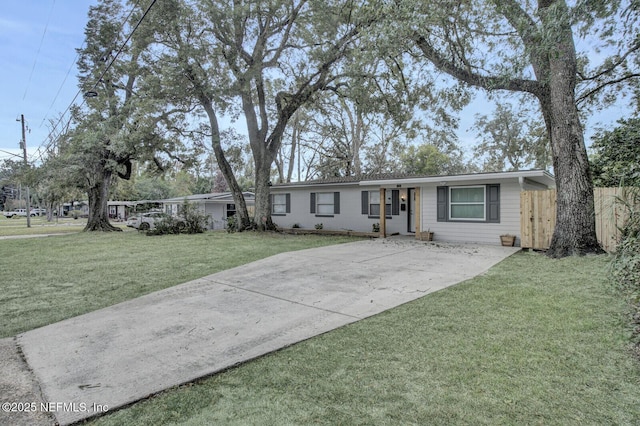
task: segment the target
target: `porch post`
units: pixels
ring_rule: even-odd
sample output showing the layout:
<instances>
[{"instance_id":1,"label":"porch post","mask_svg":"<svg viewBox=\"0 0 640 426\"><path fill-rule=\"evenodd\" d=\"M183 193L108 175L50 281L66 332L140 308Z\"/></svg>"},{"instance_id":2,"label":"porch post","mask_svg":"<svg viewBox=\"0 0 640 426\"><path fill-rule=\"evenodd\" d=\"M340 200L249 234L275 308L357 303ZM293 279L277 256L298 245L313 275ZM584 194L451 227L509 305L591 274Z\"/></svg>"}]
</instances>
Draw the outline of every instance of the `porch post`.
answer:
<instances>
[{"instance_id":1,"label":"porch post","mask_svg":"<svg viewBox=\"0 0 640 426\"><path fill-rule=\"evenodd\" d=\"M380 189L380 235L383 239L386 237L386 190L383 186Z\"/></svg>"},{"instance_id":2,"label":"porch post","mask_svg":"<svg viewBox=\"0 0 640 426\"><path fill-rule=\"evenodd\" d=\"M420 187L416 187L414 191L414 204L415 226L415 233L416 239L420 240L421 226L421 212L420 191Z\"/></svg>"}]
</instances>

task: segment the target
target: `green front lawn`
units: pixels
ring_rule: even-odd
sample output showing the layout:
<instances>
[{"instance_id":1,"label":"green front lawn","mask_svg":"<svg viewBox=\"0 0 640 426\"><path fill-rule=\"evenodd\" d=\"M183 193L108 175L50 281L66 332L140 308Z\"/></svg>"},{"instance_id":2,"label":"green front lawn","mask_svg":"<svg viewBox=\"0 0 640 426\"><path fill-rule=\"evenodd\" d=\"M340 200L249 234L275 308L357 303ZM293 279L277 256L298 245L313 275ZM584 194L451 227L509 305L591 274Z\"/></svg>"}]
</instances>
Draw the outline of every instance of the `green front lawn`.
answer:
<instances>
[{"instance_id":1,"label":"green front lawn","mask_svg":"<svg viewBox=\"0 0 640 426\"><path fill-rule=\"evenodd\" d=\"M306 341L190 385L172 389L92 422L99 425L312 424L444 424L548 424L567 425L640 424L640 364L630 353L623 326L624 305L606 281L608 256L594 256L553 260L532 252L514 255L481 276L368 319ZM8 336L283 251L353 240L327 237L213 233L191 236L150 237L134 233L79 234L37 239L0 241L0 307L0 336Z\"/></svg>"},{"instance_id":2,"label":"green front lawn","mask_svg":"<svg viewBox=\"0 0 640 426\"><path fill-rule=\"evenodd\" d=\"M233 234L215 232L193 235L174 235L150 237L138 232L117 232L108 234L81 233L40 238L0 240L0 337L5 337L108 306L152 292L282 252L345 242L355 240L344 237L292 236L288 235L247 233Z\"/></svg>"},{"instance_id":3,"label":"green front lawn","mask_svg":"<svg viewBox=\"0 0 640 426\"><path fill-rule=\"evenodd\" d=\"M31 217L31 227L27 228L27 221L26 217L20 217L8 218L0 214L0 237L7 236L33 235L38 234L53 234L78 232L82 231L86 224L86 220L75 220L71 218L64 218L54 219L48 223L45 216Z\"/></svg>"},{"instance_id":4,"label":"green front lawn","mask_svg":"<svg viewBox=\"0 0 640 426\"><path fill-rule=\"evenodd\" d=\"M605 282L608 260L605 256L552 260L533 253L518 253L484 275L371 318L309 340L196 383L168 391L95 421L95 425L144 425L167 424L194 425L299 425L303 424L380 425L388 424L439 425L465 424L626 425L640 424L640 365L629 353L619 316L624 307Z\"/></svg>"}]
</instances>

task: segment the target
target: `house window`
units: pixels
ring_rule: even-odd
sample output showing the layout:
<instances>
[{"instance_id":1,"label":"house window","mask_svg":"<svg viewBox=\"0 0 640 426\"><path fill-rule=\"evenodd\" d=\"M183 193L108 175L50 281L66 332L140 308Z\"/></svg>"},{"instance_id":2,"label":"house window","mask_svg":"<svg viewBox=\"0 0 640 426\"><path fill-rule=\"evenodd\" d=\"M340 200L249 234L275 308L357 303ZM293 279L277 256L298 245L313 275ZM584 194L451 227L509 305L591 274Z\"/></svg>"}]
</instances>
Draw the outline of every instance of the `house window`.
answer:
<instances>
[{"instance_id":1,"label":"house window","mask_svg":"<svg viewBox=\"0 0 640 426\"><path fill-rule=\"evenodd\" d=\"M286 213L290 213L290 193L284 194L272 194L272 198L271 211L273 215L285 215Z\"/></svg>"},{"instance_id":2,"label":"house window","mask_svg":"<svg viewBox=\"0 0 640 426\"><path fill-rule=\"evenodd\" d=\"M500 223L500 185L496 184L487 185L448 187L445 186L437 188L437 221L470 221L494 223Z\"/></svg>"},{"instance_id":3,"label":"house window","mask_svg":"<svg viewBox=\"0 0 640 426\"><path fill-rule=\"evenodd\" d=\"M310 193L310 213L314 214L317 216L332 216L340 213L340 192L328 192L324 193Z\"/></svg>"},{"instance_id":4,"label":"house window","mask_svg":"<svg viewBox=\"0 0 640 426\"><path fill-rule=\"evenodd\" d=\"M463 220L484 221L486 208L485 205L485 186L475 186L473 187L450 187L449 201L449 220Z\"/></svg>"},{"instance_id":5,"label":"house window","mask_svg":"<svg viewBox=\"0 0 640 426\"><path fill-rule=\"evenodd\" d=\"M226 211L227 213L226 217L231 217L235 215L236 213L236 208L235 204L226 204Z\"/></svg>"},{"instance_id":6,"label":"house window","mask_svg":"<svg viewBox=\"0 0 640 426\"><path fill-rule=\"evenodd\" d=\"M372 218L378 218L380 215L380 191L362 191L362 214L365 214ZM386 215L389 219L393 215L398 215L400 210L399 190L386 190L385 211Z\"/></svg>"},{"instance_id":7,"label":"house window","mask_svg":"<svg viewBox=\"0 0 640 426\"><path fill-rule=\"evenodd\" d=\"M334 193L317 193L316 201L317 203L316 213L320 215L329 215L334 214Z\"/></svg>"},{"instance_id":8,"label":"house window","mask_svg":"<svg viewBox=\"0 0 640 426\"><path fill-rule=\"evenodd\" d=\"M380 216L380 192L378 191L370 191L369 194L369 210L368 214L371 216Z\"/></svg>"}]
</instances>

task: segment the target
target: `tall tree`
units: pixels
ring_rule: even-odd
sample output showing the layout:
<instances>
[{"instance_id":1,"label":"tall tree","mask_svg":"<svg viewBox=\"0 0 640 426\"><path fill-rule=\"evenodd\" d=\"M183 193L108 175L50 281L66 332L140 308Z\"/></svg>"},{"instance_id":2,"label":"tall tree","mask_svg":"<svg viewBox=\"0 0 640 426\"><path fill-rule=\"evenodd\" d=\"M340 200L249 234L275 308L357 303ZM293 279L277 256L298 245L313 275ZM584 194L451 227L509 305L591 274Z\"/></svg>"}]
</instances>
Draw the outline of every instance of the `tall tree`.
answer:
<instances>
[{"instance_id":1,"label":"tall tree","mask_svg":"<svg viewBox=\"0 0 640 426\"><path fill-rule=\"evenodd\" d=\"M404 20L410 22L408 33L420 54L438 69L469 85L491 91L504 90L529 94L538 100L551 145L558 193L557 222L548 254L555 257L601 251L595 234L593 188L577 103L580 97L575 93L578 80L598 83L589 93L595 94L614 83L633 81L639 74L627 71L640 48L640 39L632 29L637 17L638 2L579 1L572 7L562 0L519 1L515 0L451 1L444 0L426 3L408 0L394 3L394 11L402 13ZM574 38L574 26L580 36L587 34L590 29L605 28L600 34L613 44L620 41L618 52L603 63L592 76L581 76ZM630 14L626 20L616 20L618 12Z\"/></svg>"},{"instance_id":2,"label":"tall tree","mask_svg":"<svg viewBox=\"0 0 640 426\"><path fill-rule=\"evenodd\" d=\"M482 167L484 171L513 171L528 168L548 169L551 164L551 155L545 125L539 120L535 120L534 116L525 107L516 112L508 102L504 102L497 105L492 118L484 114L476 114L474 127L477 131L477 136L480 141L474 148L475 154L480 158L485 158Z\"/></svg>"},{"instance_id":3,"label":"tall tree","mask_svg":"<svg viewBox=\"0 0 640 426\"><path fill-rule=\"evenodd\" d=\"M634 118L618 121L618 126L612 130L600 132L593 137L592 149L593 151L592 160L594 182L596 186L640 186L640 119Z\"/></svg>"},{"instance_id":4,"label":"tall tree","mask_svg":"<svg viewBox=\"0 0 640 426\"><path fill-rule=\"evenodd\" d=\"M272 166L282 143L282 138L289 120L301 106L308 102L318 93L336 84L346 55L361 32L379 12L375 9L358 7L352 1L322 2L283 0L207 1L202 0L189 3L191 10L188 20L179 16L181 40L173 44L174 53L181 61L184 72L191 85L191 93L197 97L207 113L212 128L216 127L219 113L243 114L254 163L256 200L254 220L258 229L272 229L269 186L272 175ZM233 182L233 171L222 164L221 168L238 202L242 200L241 190ZM224 153L216 149L217 141L212 142L218 159L224 158Z\"/></svg>"},{"instance_id":5,"label":"tall tree","mask_svg":"<svg viewBox=\"0 0 640 426\"><path fill-rule=\"evenodd\" d=\"M153 161L157 168L164 168L160 152L174 158L183 142L173 133L190 109L189 105L182 104L180 99L159 93L163 88L159 83L160 77L150 72L150 61L154 57L147 52L150 46L149 30L143 22L147 12L154 3L141 10L137 4L114 0L101 0L98 4L89 8L89 19L85 29L86 45L78 51L79 86L86 94L84 108L75 108L73 112L76 125L62 152L73 166L80 186L88 192L89 216L85 231L113 231L120 230L109 223L107 209L111 182L117 177L128 180L131 176L132 161L136 159Z\"/></svg>"}]
</instances>

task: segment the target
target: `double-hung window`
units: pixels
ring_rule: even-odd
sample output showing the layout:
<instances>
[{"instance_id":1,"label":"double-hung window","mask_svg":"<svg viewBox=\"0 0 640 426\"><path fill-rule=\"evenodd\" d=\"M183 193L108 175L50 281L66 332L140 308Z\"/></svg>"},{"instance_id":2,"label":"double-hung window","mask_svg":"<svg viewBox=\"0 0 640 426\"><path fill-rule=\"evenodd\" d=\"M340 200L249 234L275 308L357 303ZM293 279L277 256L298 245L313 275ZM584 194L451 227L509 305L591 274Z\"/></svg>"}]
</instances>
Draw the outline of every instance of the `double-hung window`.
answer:
<instances>
[{"instance_id":1,"label":"double-hung window","mask_svg":"<svg viewBox=\"0 0 640 426\"><path fill-rule=\"evenodd\" d=\"M321 215L330 215L334 214L334 192L328 192L326 193L317 193L316 202L316 214Z\"/></svg>"},{"instance_id":2,"label":"double-hung window","mask_svg":"<svg viewBox=\"0 0 640 426\"><path fill-rule=\"evenodd\" d=\"M369 215L372 216L380 216L380 192L378 191L371 191L367 194L369 194Z\"/></svg>"},{"instance_id":3,"label":"double-hung window","mask_svg":"<svg viewBox=\"0 0 640 426\"><path fill-rule=\"evenodd\" d=\"M487 185L463 186L441 186L437 188L437 221L463 221L496 223L500 222L500 184L489 184Z\"/></svg>"},{"instance_id":4,"label":"double-hung window","mask_svg":"<svg viewBox=\"0 0 640 426\"><path fill-rule=\"evenodd\" d=\"M290 204L291 204L290 193L283 194L271 194L271 211L272 215L284 215L290 212L291 209Z\"/></svg>"},{"instance_id":5,"label":"double-hung window","mask_svg":"<svg viewBox=\"0 0 640 426\"><path fill-rule=\"evenodd\" d=\"M376 218L380 217L380 190L375 190L371 191L361 191L362 214L367 215L371 218ZM400 209L400 191L396 189L386 191L385 210L385 214L387 218L391 218L394 215L399 215Z\"/></svg>"},{"instance_id":6,"label":"double-hung window","mask_svg":"<svg viewBox=\"0 0 640 426\"><path fill-rule=\"evenodd\" d=\"M449 187L449 198L450 202L449 217L450 220L461 220L484 221L486 209L485 204L485 186L475 186L471 187Z\"/></svg>"},{"instance_id":7,"label":"double-hung window","mask_svg":"<svg viewBox=\"0 0 640 426\"><path fill-rule=\"evenodd\" d=\"M340 214L340 192L319 192L310 194L310 213L320 217L330 217L336 214Z\"/></svg>"}]
</instances>

